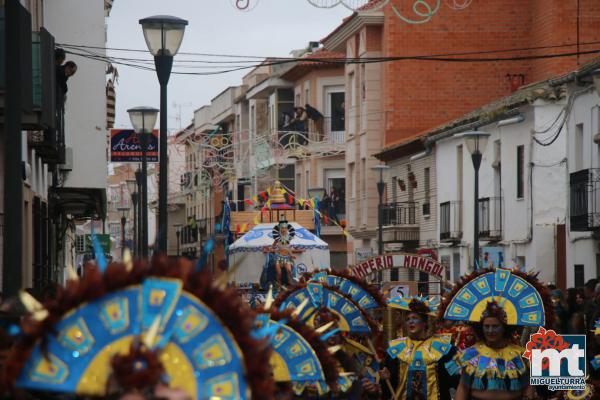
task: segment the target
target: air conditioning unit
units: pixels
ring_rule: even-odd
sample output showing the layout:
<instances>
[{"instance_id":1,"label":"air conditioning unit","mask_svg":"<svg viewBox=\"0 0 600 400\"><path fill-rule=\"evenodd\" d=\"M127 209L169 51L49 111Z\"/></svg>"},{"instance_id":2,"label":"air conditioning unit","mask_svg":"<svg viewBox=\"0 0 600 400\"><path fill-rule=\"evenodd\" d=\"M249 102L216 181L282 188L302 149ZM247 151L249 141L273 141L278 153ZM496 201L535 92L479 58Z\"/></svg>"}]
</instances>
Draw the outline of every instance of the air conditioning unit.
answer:
<instances>
[{"instance_id":1,"label":"air conditioning unit","mask_svg":"<svg viewBox=\"0 0 600 400\"><path fill-rule=\"evenodd\" d=\"M72 171L73 169L73 149L69 147L68 146L65 150L65 163L59 165L59 169L62 171Z\"/></svg>"}]
</instances>

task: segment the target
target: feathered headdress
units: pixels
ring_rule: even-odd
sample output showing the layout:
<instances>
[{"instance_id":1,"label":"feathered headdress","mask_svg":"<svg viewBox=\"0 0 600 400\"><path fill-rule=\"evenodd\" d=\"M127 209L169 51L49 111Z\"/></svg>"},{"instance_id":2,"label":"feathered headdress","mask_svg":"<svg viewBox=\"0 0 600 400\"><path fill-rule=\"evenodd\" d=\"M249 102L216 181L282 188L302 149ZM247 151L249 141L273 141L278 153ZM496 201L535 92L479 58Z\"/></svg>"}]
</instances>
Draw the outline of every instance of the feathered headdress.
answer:
<instances>
[{"instance_id":1,"label":"feathered headdress","mask_svg":"<svg viewBox=\"0 0 600 400\"><path fill-rule=\"evenodd\" d=\"M476 322L480 322L485 312L494 313L499 316L509 325L532 326L550 325L553 321L553 308L548 289L537 279L537 274L530 274L515 270L499 268L478 271L462 278L450 294L445 297L439 308L439 316L444 319ZM496 308L500 308L504 314L498 312Z\"/></svg>"},{"instance_id":2,"label":"feathered headdress","mask_svg":"<svg viewBox=\"0 0 600 400\"><path fill-rule=\"evenodd\" d=\"M23 320L21 340L14 346L6 363L4 383L16 388L92 396L102 396L133 391L152 391L158 383L183 390L192 398L245 398L250 393L272 399L274 388L268 363L269 351L261 341L250 337L254 318L234 289L220 287L208 272L192 272L193 266L186 260L169 261L165 256L157 256L150 265L144 262L108 265L103 273L91 264L82 279L69 281L66 288L59 288L55 297L42 305L24 295L31 315Z\"/></svg>"},{"instance_id":3,"label":"feathered headdress","mask_svg":"<svg viewBox=\"0 0 600 400\"><path fill-rule=\"evenodd\" d=\"M385 301L379 290L374 286L367 283L364 279L358 278L344 271L323 270L316 271L307 275L308 280L314 282L320 282L336 289L351 298L363 308L367 310L384 307Z\"/></svg>"},{"instance_id":4,"label":"feathered headdress","mask_svg":"<svg viewBox=\"0 0 600 400\"><path fill-rule=\"evenodd\" d=\"M437 316L437 311L439 304L439 299L432 297L431 298L418 296L410 296L406 297L402 296L396 296L388 300L388 307L405 311L413 312L433 317Z\"/></svg>"}]
</instances>

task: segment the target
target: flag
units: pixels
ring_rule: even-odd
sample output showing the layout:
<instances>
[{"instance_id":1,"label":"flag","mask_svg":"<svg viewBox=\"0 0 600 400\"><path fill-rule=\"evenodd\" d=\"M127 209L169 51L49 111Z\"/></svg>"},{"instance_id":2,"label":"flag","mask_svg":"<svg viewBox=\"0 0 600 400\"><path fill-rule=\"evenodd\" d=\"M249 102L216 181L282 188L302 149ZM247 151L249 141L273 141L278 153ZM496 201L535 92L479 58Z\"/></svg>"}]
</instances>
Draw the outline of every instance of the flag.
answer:
<instances>
[{"instance_id":1,"label":"flag","mask_svg":"<svg viewBox=\"0 0 600 400\"><path fill-rule=\"evenodd\" d=\"M329 219L327 215L324 215L323 218L325 225L328 225L329 221Z\"/></svg>"},{"instance_id":2,"label":"flag","mask_svg":"<svg viewBox=\"0 0 600 400\"><path fill-rule=\"evenodd\" d=\"M258 203L258 195L254 195L252 199L254 203Z\"/></svg>"},{"instance_id":3,"label":"flag","mask_svg":"<svg viewBox=\"0 0 600 400\"><path fill-rule=\"evenodd\" d=\"M241 229L240 230L240 225L238 224L236 224L236 226L235 230L236 234L239 234Z\"/></svg>"},{"instance_id":4,"label":"flag","mask_svg":"<svg viewBox=\"0 0 600 400\"><path fill-rule=\"evenodd\" d=\"M266 201L268 197L267 194L263 191L264 192L260 192L260 195L263 200Z\"/></svg>"},{"instance_id":5,"label":"flag","mask_svg":"<svg viewBox=\"0 0 600 400\"><path fill-rule=\"evenodd\" d=\"M241 233L245 233L248 229L248 225L247 223L243 223L241 229Z\"/></svg>"},{"instance_id":6,"label":"flag","mask_svg":"<svg viewBox=\"0 0 600 400\"><path fill-rule=\"evenodd\" d=\"M258 225L259 223L259 219L257 214L256 216L255 214L254 219L253 221L254 225Z\"/></svg>"},{"instance_id":7,"label":"flag","mask_svg":"<svg viewBox=\"0 0 600 400\"><path fill-rule=\"evenodd\" d=\"M289 202L290 205L293 205L294 203L294 199L292 195L288 194Z\"/></svg>"},{"instance_id":8,"label":"flag","mask_svg":"<svg viewBox=\"0 0 600 400\"><path fill-rule=\"evenodd\" d=\"M299 197L298 202L301 207L304 207L305 200L301 198L300 199Z\"/></svg>"},{"instance_id":9,"label":"flag","mask_svg":"<svg viewBox=\"0 0 600 400\"><path fill-rule=\"evenodd\" d=\"M253 206L254 204L254 202L250 199L245 199L244 202L249 206Z\"/></svg>"}]
</instances>

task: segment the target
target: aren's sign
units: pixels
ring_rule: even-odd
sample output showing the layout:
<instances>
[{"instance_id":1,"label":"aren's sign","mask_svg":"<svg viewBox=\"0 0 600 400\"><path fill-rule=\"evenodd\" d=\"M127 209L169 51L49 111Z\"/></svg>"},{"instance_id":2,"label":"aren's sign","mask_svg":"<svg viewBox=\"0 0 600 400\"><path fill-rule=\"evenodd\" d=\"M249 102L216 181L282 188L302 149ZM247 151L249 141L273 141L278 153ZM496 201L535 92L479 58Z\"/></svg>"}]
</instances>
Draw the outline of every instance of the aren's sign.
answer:
<instances>
[{"instance_id":1,"label":"aren's sign","mask_svg":"<svg viewBox=\"0 0 600 400\"><path fill-rule=\"evenodd\" d=\"M413 254L390 254L375 257L364 261L354 266L351 270L353 275L357 277L362 278L372 273L396 267L412 269L417 271L424 272L435 277L442 278L444 267L441 263L431 258L418 256Z\"/></svg>"},{"instance_id":2,"label":"aren's sign","mask_svg":"<svg viewBox=\"0 0 600 400\"><path fill-rule=\"evenodd\" d=\"M142 162L142 154L139 136L132 129L111 129L111 162ZM158 162L158 151L159 137L158 130L154 130L152 134L148 137L147 150L147 162Z\"/></svg>"}]
</instances>

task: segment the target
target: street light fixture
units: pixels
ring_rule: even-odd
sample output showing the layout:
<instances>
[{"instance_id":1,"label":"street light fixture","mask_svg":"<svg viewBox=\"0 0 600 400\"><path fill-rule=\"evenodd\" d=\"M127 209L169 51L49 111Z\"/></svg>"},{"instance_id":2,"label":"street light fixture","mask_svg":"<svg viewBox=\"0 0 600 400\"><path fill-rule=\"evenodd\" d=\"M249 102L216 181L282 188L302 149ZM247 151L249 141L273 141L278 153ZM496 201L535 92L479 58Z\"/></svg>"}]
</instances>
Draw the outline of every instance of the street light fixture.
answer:
<instances>
[{"instance_id":1,"label":"street light fixture","mask_svg":"<svg viewBox=\"0 0 600 400\"><path fill-rule=\"evenodd\" d=\"M180 255L180 239L182 224L174 224L173 227L175 228L176 238L177 236L176 254L178 258Z\"/></svg>"},{"instance_id":2,"label":"street light fixture","mask_svg":"<svg viewBox=\"0 0 600 400\"><path fill-rule=\"evenodd\" d=\"M127 216L129 212L130 208L130 207L126 206L122 206L117 208L117 209L121 214L121 221L120 219L121 225L121 259L122 261L124 257L125 241L125 228Z\"/></svg>"},{"instance_id":3,"label":"street light fixture","mask_svg":"<svg viewBox=\"0 0 600 400\"><path fill-rule=\"evenodd\" d=\"M177 54L183 38L187 21L173 16L158 15L138 20L142 27L145 40L150 52L154 57L156 71L160 86L160 120L159 167L159 200L158 211L159 215L158 228L158 250L166 253L167 247L167 228L168 224L167 207L168 183L167 126L167 87L173 63L173 57Z\"/></svg>"},{"instance_id":4,"label":"street light fixture","mask_svg":"<svg viewBox=\"0 0 600 400\"><path fill-rule=\"evenodd\" d=\"M133 208L133 248L132 250L137 257L137 244L139 239L137 233L138 233L137 226L137 222L139 195L137 191L137 184L136 180L130 180L126 180L127 187L131 197Z\"/></svg>"},{"instance_id":5,"label":"street light fixture","mask_svg":"<svg viewBox=\"0 0 600 400\"><path fill-rule=\"evenodd\" d=\"M139 135L140 144L142 155L142 168L141 175L136 175L137 182L140 187L140 197L141 209L139 221L140 229L139 239L141 251L139 253L142 258L147 258L148 254L148 218L147 214L148 210L147 185L147 157L148 135L152 134L156 122L158 110L155 108L142 106L133 108L127 110L135 133Z\"/></svg>"},{"instance_id":6,"label":"street light fixture","mask_svg":"<svg viewBox=\"0 0 600 400\"><path fill-rule=\"evenodd\" d=\"M474 243L473 241L474 250L473 261L474 269L476 270L480 267L479 258L479 178L479 170L482 158L482 154L485 150L490 134L490 133L479 131L470 131L460 134L459 137L465 138L465 143L468 150L471 154L474 170Z\"/></svg>"},{"instance_id":7,"label":"street light fixture","mask_svg":"<svg viewBox=\"0 0 600 400\"><path fill-rule=\"evenodd\" d=\"M383 217L382 219L383 201L383 196L385 187L385 183L383 179L383 175L384 171L389 170L391 166L385 165L376 165L370 169L379 173L379 180L377 183L377 188L379 196L378 213L378 255L382 255L384 251L383 244L382 231Z\"/></svg>"}]
</instances>

